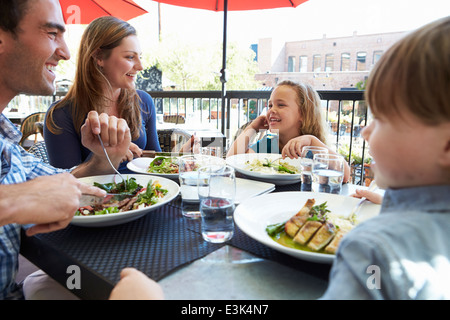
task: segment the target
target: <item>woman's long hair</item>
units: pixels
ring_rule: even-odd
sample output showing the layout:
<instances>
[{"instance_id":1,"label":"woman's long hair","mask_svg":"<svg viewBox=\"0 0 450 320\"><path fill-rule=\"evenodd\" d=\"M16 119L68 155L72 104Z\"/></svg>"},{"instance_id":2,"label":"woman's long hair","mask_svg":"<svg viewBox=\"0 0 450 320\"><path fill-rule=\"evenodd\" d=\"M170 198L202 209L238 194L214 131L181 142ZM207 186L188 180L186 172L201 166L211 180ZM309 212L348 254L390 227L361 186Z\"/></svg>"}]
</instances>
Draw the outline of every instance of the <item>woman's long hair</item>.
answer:
<instances>
[{"instance_id":1,"label":"woman's long hair","mask_svg":"<svg viewBox=\"0 0 450 320\"><path fill-rule=\"evenodd\" d=\"M101 57L105 59L111 54L111 50L120 45L122 39L131 35L136 35L136 30L128 23L114 17L106 16L97 19L91 22L85 31L82 37L78 54L78 60L76 73L74 81L66 96L50 109L46 120L47 126L50 131L55 134L61 133L61 128L56 125L53 119L53 112L58 109L70 104L72 107L72 116L75 130L80 134L80 129L85 120L87 114L93 110L100 113L111 103L112 89L110 83L102 72L101 68L97 63L97 58ZM121 89L117 104L120 117L126 120L130 128L131 134L133 139L137 139L141 128L141 109L139 105L140 99L135 89ZM104 88L109 88L111 95L105 94Z\"/></svg>"}]
</instances>

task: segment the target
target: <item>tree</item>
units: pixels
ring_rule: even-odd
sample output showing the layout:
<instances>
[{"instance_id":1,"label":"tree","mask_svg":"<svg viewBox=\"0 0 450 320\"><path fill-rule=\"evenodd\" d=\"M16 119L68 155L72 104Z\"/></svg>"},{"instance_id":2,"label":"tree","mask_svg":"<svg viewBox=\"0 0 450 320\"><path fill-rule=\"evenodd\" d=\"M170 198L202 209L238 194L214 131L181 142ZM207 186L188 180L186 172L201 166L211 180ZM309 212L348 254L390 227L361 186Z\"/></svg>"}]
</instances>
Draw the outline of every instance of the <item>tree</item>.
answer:
<instances>
[{"instance_id":1,"label":"tree","mask_svg":"<svg viewBox=\"0 0 450 320\"><path fill-rule=\"evenodd\" d=\"M222 55L222 45L218 44L210 46L188 43L174 36L171 36L167 38L163 38L153 58L146 58L147 61L157 62L163 72L163 76L168 78L173 82L177 83L179 90L221 90L221 84L219 71L221 67ZM230 43L228 47L227 64L227 71L228 77L227 90L248 90L255 89L259 84L254 80L254 76L258 71L257 64L254 60L254 52L249 48L240 48L236 43Z\"/></svg>"}]
</instances>

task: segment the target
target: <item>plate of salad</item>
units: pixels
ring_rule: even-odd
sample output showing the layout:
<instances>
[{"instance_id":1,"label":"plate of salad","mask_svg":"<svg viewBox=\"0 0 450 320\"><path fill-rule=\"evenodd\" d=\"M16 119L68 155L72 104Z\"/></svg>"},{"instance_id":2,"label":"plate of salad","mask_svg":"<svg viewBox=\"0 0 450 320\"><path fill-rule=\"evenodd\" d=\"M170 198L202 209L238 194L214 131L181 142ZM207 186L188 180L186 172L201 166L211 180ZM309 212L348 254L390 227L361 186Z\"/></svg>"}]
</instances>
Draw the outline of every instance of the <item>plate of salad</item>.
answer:
<instances>
[{"instance_id":1,"label":"plate of salad","mask_svg":"<svg viewBox=\"0 0 450 320\"><path fill-rule=\"evenodd\" d=\"M137 219L167 203L174 199L179 193L179 187L177 183L169 179L158 176L144 175L134 175L130 176L124 175L127 179L123 182L118 175L103 175L81 178L79 180L87 184L96 186L104 190L109 194L115 194L102 204L90 205L79 208L72 219L71 224L79 226L90 227L100 227L111 226L126 223Z\"/></svg>"},{"instance_id":2,"label":"plate of salad","mask_svg":"<svg viewBox=\"0 0 450 320\"><path fill-rule=\"evenodd\" d=\"M235 168L235 170L248 178L280 185L292 184L301 181L301 172L300 159L281 159L281 154L253 153L246 154L239 154L231 156L226 159L227 164Z\"/></svg>"},{"instance_id":3,"label":"plate of salad","mask_svg":"<svg viewBox=\"0 0 450 320\"><path fill-rule=\"evenodd\" d=\"M127 168L132 171L138 173L143 174L147 174L160 176L171 179L177 180L179 175L178 172L178 157L166 156L158 156L154 158L145 157L137 158L127 163Z\"/></svg>"}]
</instances>

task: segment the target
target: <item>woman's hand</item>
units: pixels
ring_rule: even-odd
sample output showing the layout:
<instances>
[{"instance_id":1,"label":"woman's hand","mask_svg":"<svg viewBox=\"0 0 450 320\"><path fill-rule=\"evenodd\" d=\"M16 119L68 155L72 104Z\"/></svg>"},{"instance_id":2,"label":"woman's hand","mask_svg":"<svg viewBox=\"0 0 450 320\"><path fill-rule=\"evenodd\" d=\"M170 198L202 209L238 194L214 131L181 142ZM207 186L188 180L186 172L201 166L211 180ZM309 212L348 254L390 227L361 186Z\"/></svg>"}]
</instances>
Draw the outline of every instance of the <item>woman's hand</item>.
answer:
<instances>
[{"instance_id":1,"label":"woman's hand","mask_svg":"<svg viewBox=\"0 0 450 320\"><path fill-rule=\"evenodd\" d=\"M96 111L91 111L81 129L82 145L92 151L93 155L92 160L84 165L83 172L76 176L83 176L87 173L92 174L97 174L111 172L112 170L109 165L98 137L100 135L106 150L111 161L116 168L124 158L128 158L130 149L131 135L127 122L123 119L114 116L110 116L105 113L98 115Z\"/></svg>"},{"instance_id":2,"label":"woman's hand","mask_svg":"<svg viewBox=\"0 0 450 320\"><path fill-rule=\"evenodd\" d=\"M143 150L138 147L135 143L130 143L130 145L129 149L125 155L122 159L122 162L127 162L132 160L137 157L141 157L143 152Z\"/></svg>"}]
</instances>

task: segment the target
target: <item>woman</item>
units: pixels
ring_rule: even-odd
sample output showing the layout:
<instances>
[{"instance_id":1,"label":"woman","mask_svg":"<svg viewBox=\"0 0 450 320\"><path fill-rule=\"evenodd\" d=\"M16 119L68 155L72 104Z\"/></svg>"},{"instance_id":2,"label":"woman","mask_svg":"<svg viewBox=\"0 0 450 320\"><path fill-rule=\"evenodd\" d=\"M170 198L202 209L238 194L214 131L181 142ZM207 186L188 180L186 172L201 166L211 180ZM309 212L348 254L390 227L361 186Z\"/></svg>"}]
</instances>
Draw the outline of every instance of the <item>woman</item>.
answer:
<instances>
[{"instance_id":1,"label":"woman","mask_svg":"<svg viewBox=\"0 0 450 320\"><path fill-rule=\"evenodd\" d=\"M325 125L323 120L319 94L312 87L306 84L298 84L291 81L284 81L279 83L272 93L268 105L269 109L266 115L262 115L257 118L239 135L230 148L227 156L242 153L280 153L283 157L296 158L301 157L301 151L304 146L313 146L326 147L330 153L337 154L327 145ZM266 130L270 132L255 143L250 145L250 143L257 133ZM344 176L344 181L348 181L350 174L350 169L347 163ZM269 133L277 133L277 135L272 135Z\"/></svg>"},{"instance_id":2,"label":"woman","mask_svg":"<svg viewBox=\"0 0 450 320\"><path fill-rule=\"evenodd\" d=\"M79 50L77 68L74 83L65 97L50 108L46 116L46 123L44 127L44 135L50 162L53 166L63 168L70 168L83 162L90 157L90 151L81 144L80 129L89 111L93 110L126 120L130 128L133 142L127 155L119 169L122 173L126 171L126 161L130 161L135 155L140 156L143 149L161 151L156 129L156 110L151 96L144 92L135 89L135 81L137 73L143 69L140 58L141 52L135 29L128 23L113 17L102 17L93 21L84 32Z\"/></svg>"}]
</instances>

